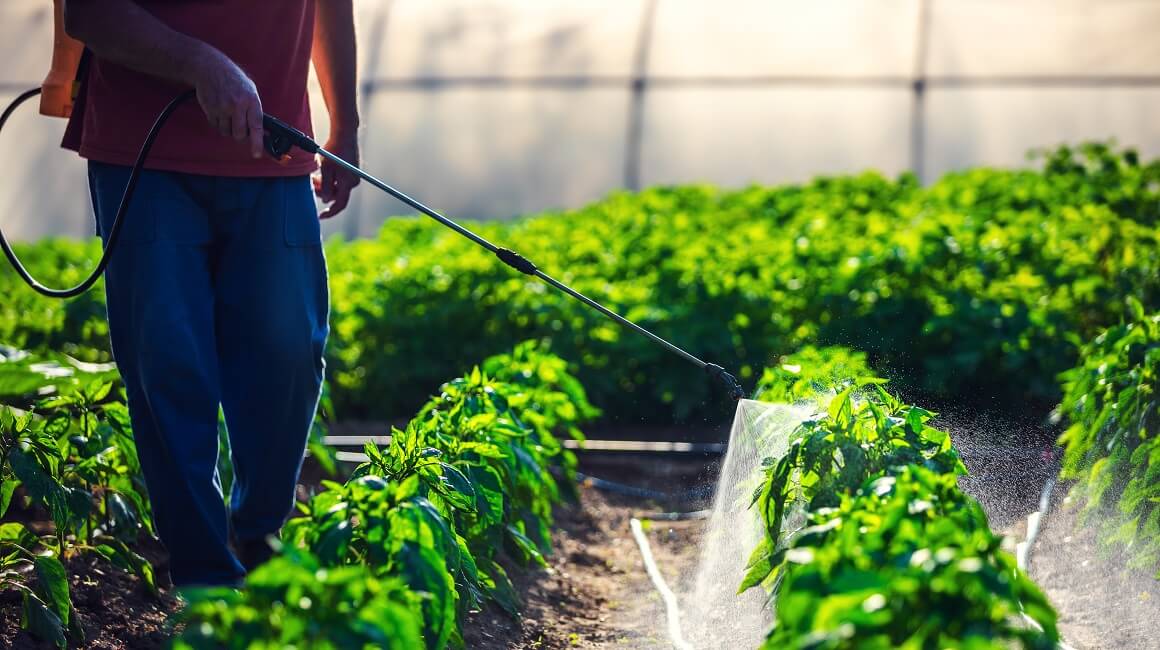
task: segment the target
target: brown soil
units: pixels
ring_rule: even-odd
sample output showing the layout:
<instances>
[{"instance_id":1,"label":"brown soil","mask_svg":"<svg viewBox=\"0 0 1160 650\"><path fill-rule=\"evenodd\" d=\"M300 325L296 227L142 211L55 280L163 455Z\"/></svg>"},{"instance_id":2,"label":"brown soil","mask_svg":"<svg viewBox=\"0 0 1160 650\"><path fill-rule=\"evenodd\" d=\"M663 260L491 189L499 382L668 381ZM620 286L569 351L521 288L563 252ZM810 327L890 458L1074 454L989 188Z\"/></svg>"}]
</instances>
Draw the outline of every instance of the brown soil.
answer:
<instances>
[{"instance_id":1,"label":"brown soil","mask_svg":"<svg viewBox=\"0 0 1160 650\"><path fill-rule=\"evenodd\" d=\"M558 513L554 554L547 569L528 572L513 572L512 577L525 600L524 616L515 620L493 606L469 618L465 633L468 648L484 650L515 649L627 648L650 649L668 648L663 607L644 570L641 555L630 533L629 518L650 512L649 503L608 495L587 487L581 487L581 505L564 506ZM675 531L701 522L654 523L650 531L655 559L668 580L675 584L696 553L696 544L682 543L689 538Z\"/></svg>"},{"instance_id":2,"label":"brown soil","mask_svg":"<svg viewBox=\"0 0 1160 650\"><path fill-rule=\"evenodd\" d=\"M1160 620L1160 583L1151 574L1125 569L1125 557L1111 557L1098 543L1093 529L1079 525L1074 507L1065 503L1047 517L1030 559L1030 575L1044 590L1060 616L1060 631L1065 641L1079 650L1160 649L1160 635L1155 624Z\"/></svg>"},{"instance_id":3,"label":"brown soil","mask_svg":"<svg viewBox=\"0 0 1160 650\"><path fill-rule=\"evenodd\" d=\"M159 597L152 594L141 580L110 564L102 558L86 555L67 560L66 565L70 579L70 592L84 631L84 641L69 646L94 650L149 650L163 648L168 637L166 621L177 608L177 601L164 590ZM0 647L17 650L54 648L52 644L38 640L20 628L22 607L20 594L14 590L0 591Z\"/></svg>"}]
</instances>

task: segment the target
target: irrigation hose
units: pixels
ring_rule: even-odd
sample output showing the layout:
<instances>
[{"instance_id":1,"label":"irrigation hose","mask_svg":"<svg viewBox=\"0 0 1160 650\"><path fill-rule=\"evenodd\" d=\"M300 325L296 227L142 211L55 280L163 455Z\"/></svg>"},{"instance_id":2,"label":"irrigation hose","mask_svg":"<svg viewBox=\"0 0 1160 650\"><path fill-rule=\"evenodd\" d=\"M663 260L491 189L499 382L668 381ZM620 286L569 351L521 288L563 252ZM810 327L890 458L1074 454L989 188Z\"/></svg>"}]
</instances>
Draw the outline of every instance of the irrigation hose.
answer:
<instances>
[{"instance_id":1,"label":"irrigation hose","mask_svg":"<svg viewBox=\"0 0 1160 650\"><path fill-rule=\"evenodd\" d=\"M684 640L681 630L679 604L676 596L669 587L660 572L656 564L646 535L640 520L633 517L630 521L631 532L640 550L647 574L665 605L667 620L667 630L673 646L676 650L693 650L693 646Z\"/></svg>"},{"instance_id":2,"label":"irrigation hose","mask_svg":"<svg viewBox=\"0 0 1160 650\"><path fill-rule=\"evenodd\" d=\"M1042 528L1042 523L1049 511L1051 498L1058 478L1054 475L1048 478L1041 493L1038 510L1030 514L1027 521L1028 531L1024 541L1018 543L1016 547L1016 556L1018 568L1025 573L1029 573L1029 567L1031 552ZM1042 630L1041 625L1024 612L1023 617L1026 622L1036 628ZM1058 650L1076 650L1061 638L1057 644Z\"/></svg>"},{"instance_id":3,"label":"irrigation hose","mask_svg":"<svg viewBox=\"0 0 1160 650\"><path fill-rule=\"evenodd\" d=\"M125 217L145 162L158 135L174 111L183 103L196 94L191 90L179 95L169 102L157 117L147 134L133 166L101 255L96 266L85 279L71 288L55 289L47 286L35 279L21 262L0 228L0 247L15 271L28 286L44 296L62 299L78 296L91 288L104 272L121 233ZM40 87L24 92L9 104L0 116L0 132L14 111L27 100L37 96L41 93Z\"/></svg>"},{"instance_id":4,"label":"irrigation hose","mask_svg":"<svg viewBox=\"0 0 1160 650\"><path fill-rule=\"evenodd\" d=\"M576 475L579 482L604 491L625 496L664 502L686 502L712 498L712 488L708 486L670 493L626 484L597 477L578 472Z\"/></svg>"}]
</instances>

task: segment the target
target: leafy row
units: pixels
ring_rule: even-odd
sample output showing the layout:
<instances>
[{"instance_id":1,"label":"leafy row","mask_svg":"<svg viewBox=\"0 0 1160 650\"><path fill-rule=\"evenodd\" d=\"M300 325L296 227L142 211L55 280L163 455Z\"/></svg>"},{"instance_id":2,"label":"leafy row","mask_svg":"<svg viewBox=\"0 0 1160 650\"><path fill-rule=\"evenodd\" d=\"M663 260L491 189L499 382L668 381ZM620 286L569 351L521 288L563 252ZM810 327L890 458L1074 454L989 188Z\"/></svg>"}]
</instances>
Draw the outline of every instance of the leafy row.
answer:
<instances>
[{"instance_id":1,"label":"leafy row","mask_svg":"<svg viewBox=\"0 0 1160 650\"><path fill-rule=\"evenodd\" d=\"M310 647L315 648L373 647L391 649L463 647L462 623L466 614L492 602L514 614L519 610L518 597L500 561L502 554L523 565L543 565L549 551L553 505L574 488L575 457L564 448L556 433L577 434L576 424L596 414L563 362L530 342L508 354L488 359L480 369L446 383L405 428L394 430L388 450L367 444L367 459L344 484L328 482L283 529L281 554L249 576L242 590L220 588L190 591L178 648Z\"/></svg>"},{"instance_id":2,"label":"leafy row","mask_svg":"<svg viewBox=\"0 0 1160 650\"><path fill-rule=\"evenodd\" d=\"M616 194L583 209L473 225L489 238L531 255L542 268L659 333L753 380L770 359L805 345L840 344L863 350L877 367L935 396L997 398L1013 405L1036 399L1049 409L1060 397L1056 375L1076 364L1078 345L1117 322L1132 294L1150 310L1160 308L1160 164L1100 144L1046 153L1038 170L977 169L953 173L924 188L909 174L891 180L876 174L816 179L804 184L725 191L701 185ZM663 351L527 277L519 275L470 243L425 221L396 218L386 223L375 240L328 243L334 309L329 357L336 407L348 417L385 419L415 412L430 386L459 371L463 358L482 358L530 338L550 337L557 353L580 364L580 380L610 416L693 419L710 389ZM89 361L108 353L100 303L94 296L59 305L15 288L16 276L0 267L0 291L14 299L0 306L0 339L31 347L81 344ZM76 273L97 251L92 245L48 242L27 253L42 272Z\"/></svg>"},{"instance_id":3,"label":"leafy row","mask_svg":"<svg viewBox=\"0 0 1160 650\"><path fill-rule=\"evenodd\" d=\"M955 479L967 471L947 434L926 424L934 413L899 401L882 387L883 381L866 375L858 356L846 350L809 350L801 357L790 357L773 375L773 396L815 400L833 390L824 414L803 422L792 434L787 454L764 462L764 480L752 499L766 532L753 554L740 590L763 587L775 609L775 622L764 647L856 648L929 647L1007 648L1016 643L1028 648L1051 648L1058 639L1056 616L1046 598L1018 568L988 524L980 505L960 490ZM818 376L812 389L785 380L786 373ZM822 367L812 373L803 371L808 358L822 361ZM859 374L841 377L838 365Z\"/></svg>"},{"instance_id":4,"label":"leafy row","mask_svg":"<svg viewBox=\"0 0 1160 650\"><path fill-rule=\"evenodd\" d=\"M79 553L95 553L119 568L137 574L149 589L157 591L152 565L134 550L141 536L153 535L152 518L135 449L131 437L128 412L113 368L82 363L63 355L34 356L8 347L0 350L0 518L0 588L14 588L22 594L23 624L38 636L62 648L69 641L80 644L84 637L71 600L65 562Z\"/></svg>"},{"instance_id":5,"label":"leafy row","mask_svg":"<svg viewBox=\"0 0 1160 650\"><path fill-rule=\"evenodd\" d=\"M1139 301L1132 300L1130 321L1110 328L1082 348L1080 365L1062 375L1065 395L1059 411L1071 422L1060 439L1065 448L1063 476L1077 481L1074 491L1084 503L1085 521L1098 526L1103 541L1130 554L1129 565L1160 571L1160 380L1160 312L1147 313Z\"/></svg>"}]
</instances>

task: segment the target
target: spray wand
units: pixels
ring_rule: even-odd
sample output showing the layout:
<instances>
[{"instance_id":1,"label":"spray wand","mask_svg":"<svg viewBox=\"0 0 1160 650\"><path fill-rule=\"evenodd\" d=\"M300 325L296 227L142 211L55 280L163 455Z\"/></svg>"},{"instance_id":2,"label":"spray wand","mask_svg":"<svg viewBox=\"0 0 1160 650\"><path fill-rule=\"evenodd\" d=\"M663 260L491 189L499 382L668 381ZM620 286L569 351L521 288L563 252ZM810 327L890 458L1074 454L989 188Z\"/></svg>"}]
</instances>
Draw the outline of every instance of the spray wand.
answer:
<instances>
[{"instance_id":1,"label":"spray wand","mask_svg":"<svg viewBox=\"0 0 1160 650\"><path fill-rule=\"evenodd\" d=\"M629 329L643 336L701 369L712 379L722 385L732 400L741 400L746 393L735 377L719 365L705 361L595 301L542 271L530 260L512 250L500 247L415 199L325 149L304 133L268 114L263 117L265 149L276 159L281 159L295 146L310 154L320 155L418 211L451 229L492 253L503 263L524 274L535 277ZM134 164L98 264L86 279L73 287L65 289L50 288L37 281L23 266L8 241L0 230L0 248L23 281L42 295L57 298L75 297L88 290L102 274L117 243L128 207L152 145L170 115L183 103L194 96L194 91L187 91L173 99L159 114L147 135ZM42 92L37 88L21 94L0 114L0 129L19 105Z\"/></svg>"},{"instance_id":2,"label":"spray wand","mask_svg":"<svg viewBox=\"0 0 1160 650\"><path fill-rule=\"evenodd\" d=\"M736 378L719 365L707 362L613 311L540 270L533 262L513 250L499 247L440 213L325 149L299 130L267 114L262 120L266 131L264 140L268 152L278 160L286 155L293 146L310 153L320 155L411 207L463 236L492 253L503 263L524 274L536 277L551 286L601 313L621 325L648 338L662 347L700 368L722 385L733 400L740 400L746 394Z\"/></svg>"}]
</instances>

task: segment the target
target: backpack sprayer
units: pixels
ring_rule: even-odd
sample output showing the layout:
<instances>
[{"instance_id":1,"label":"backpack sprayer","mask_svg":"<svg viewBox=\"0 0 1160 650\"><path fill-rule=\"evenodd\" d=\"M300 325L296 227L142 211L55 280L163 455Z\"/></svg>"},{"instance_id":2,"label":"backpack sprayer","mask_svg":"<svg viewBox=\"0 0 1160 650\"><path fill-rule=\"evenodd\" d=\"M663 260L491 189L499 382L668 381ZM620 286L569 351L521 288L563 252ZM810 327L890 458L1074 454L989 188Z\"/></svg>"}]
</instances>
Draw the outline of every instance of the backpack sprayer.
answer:
<instances>
[{"instance_id":1,"label":"backpack sprayer","mask_svg":"<svg viewBox=\"0 0 1160 650\"><path fill-rule=\"evenodd\" d=\"M500 261L523 274L536 277L625 327L640 334L701 369L723 386L732 399L740 400L745 394L737 379L719 365L707 362L600 304L547 274L526 258L512 250L498 246L349 162L326 150L306 134L266 113L263 118L265 149L276 159L281 159L294 147L325 158L418 211L460 234L495 255ZM60 0L54 0L55 17L54 46L51 68L42 86L26 91L13 100L0 115L0 131L15 110L27 100L39 95L41 115L69 118L86 71L84 45L66 34L63 25L63 10ZM118 240L125 215L151 147L170 116L182 104L196 95L191 89L175 97L159 114L147 134L134 164L98 264L85 280L71 288L53 289L37 281L25 268L0 229L0 247L18 275L33 289L45 296L57 298L75 297L90 289L104 271Z\"/></svg>"}]
</instances>

